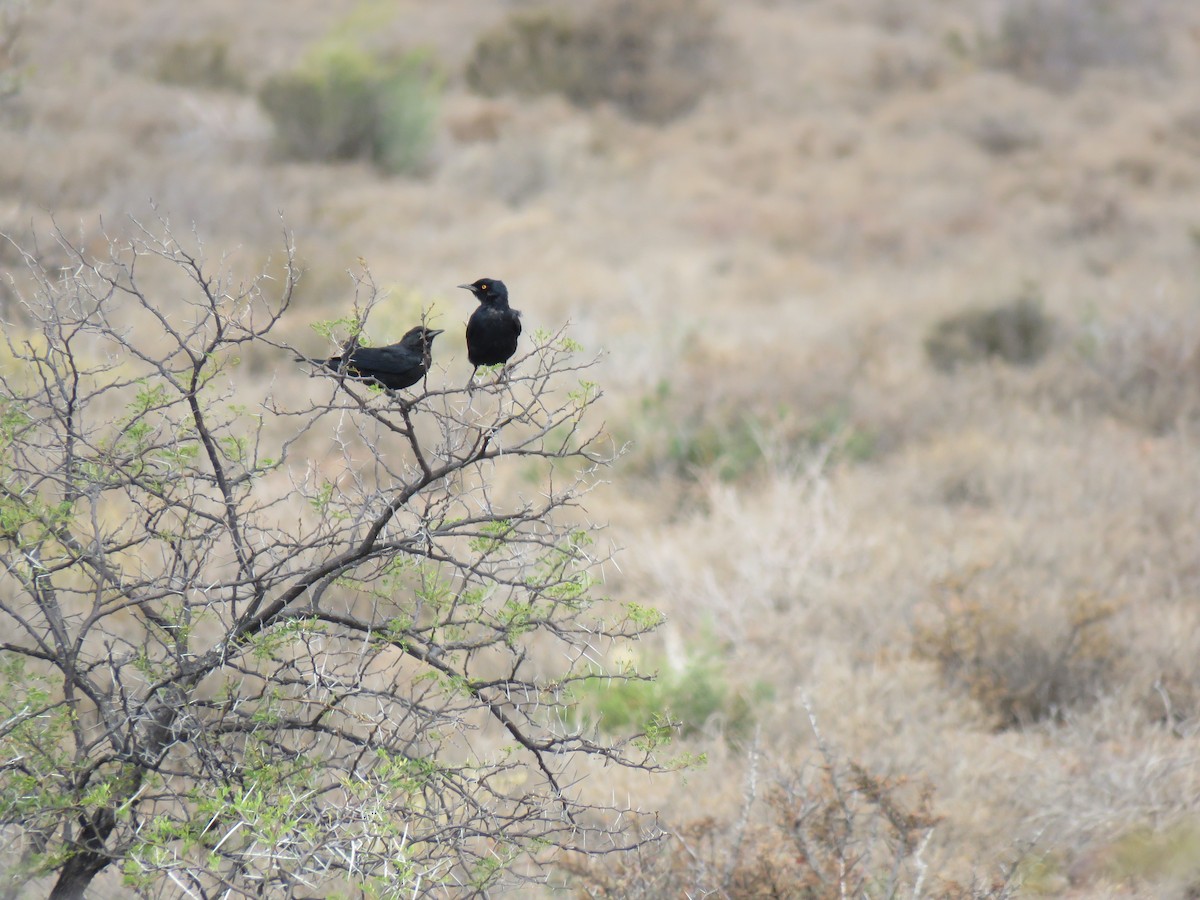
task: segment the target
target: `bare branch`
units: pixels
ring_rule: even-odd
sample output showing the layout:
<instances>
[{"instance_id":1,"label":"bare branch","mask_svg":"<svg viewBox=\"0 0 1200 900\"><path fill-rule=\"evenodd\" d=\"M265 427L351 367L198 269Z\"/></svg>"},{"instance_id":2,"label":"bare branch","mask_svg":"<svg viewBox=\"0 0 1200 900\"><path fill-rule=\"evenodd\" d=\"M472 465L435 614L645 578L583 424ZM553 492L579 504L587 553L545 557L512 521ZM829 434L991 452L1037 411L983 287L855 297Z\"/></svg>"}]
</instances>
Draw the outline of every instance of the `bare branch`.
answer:
<instances>
[{"instance_id":1,"label":"bare branch","mask_svg":"<svg viewBox=\"0 0 1200 900\"><path fill-rule=\"evenodd\" d=\"M597 679L639 677L604 671L609 651L655 624L594 597L595 573L605 562L583 504L613 452L603 431L585 423L601 396L566 333L534 335L501 382L468 390L440 386L433 374L402 397L330 372L310 381L311 391L279 390L239 366L286 366L296 351L274 336L291 300L297 269L295 250L285 238L283 280L239 283L159 221L96 260L59 230L54 237L74 263L55 277L27 254L21 321L3 328L11 365L0 369L0 650L0 822L25 834L28 875L55 871L64 897L116 862L137 890L211 896L314 896L367 887L386 896L485 890L558 847L597 853L637 845L658 833L654 818L614 804L587 779L594 767L615 765L657 771L654 733L606 741L568 725L575 690ZM378 294L368 272L358 279L351 340L362 340Z\"/></svg>"}]
</instances>

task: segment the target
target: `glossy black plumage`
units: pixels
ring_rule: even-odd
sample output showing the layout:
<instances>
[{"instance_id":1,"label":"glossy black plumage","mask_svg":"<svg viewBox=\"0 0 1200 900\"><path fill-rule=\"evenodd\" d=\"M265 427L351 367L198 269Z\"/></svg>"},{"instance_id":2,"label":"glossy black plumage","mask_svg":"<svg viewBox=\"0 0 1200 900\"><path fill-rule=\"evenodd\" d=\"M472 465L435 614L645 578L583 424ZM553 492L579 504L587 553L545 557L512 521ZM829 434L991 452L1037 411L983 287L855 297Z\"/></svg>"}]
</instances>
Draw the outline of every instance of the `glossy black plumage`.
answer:
<instances>
[{"instance_id":1,"label":"glossy black plumage","mask_svg":"<svg viewBox=\"0 0 1200 900\"><path fill-rule=\"evenodd\" d=\"M518 339L522 329L519 311L510 308L507 289L503 282L488 278L481 278L472 283L458 286L472 292L480 304L471 316L466 327L466 340L469 360L474 367L505 363L515 353Z\"/></svg>"},{"instance_id":2,"label":"glossy black plumage","mask_svg":"<svg viewBox=\"0 0 1200 900\"><path fill-rule=\"evenodd\" d=\"M425 375L431 363L431 347L433 339L443 330L432 330L420 325L409 330L398 343L382 347L358 347L352 350L344 362L343 354L325 359L313 359L302 357L297 358L336 371L344 371L348 376L377 383L390 390L396 390L408 387L420 381Z\"/></svg>"}]
</instances>

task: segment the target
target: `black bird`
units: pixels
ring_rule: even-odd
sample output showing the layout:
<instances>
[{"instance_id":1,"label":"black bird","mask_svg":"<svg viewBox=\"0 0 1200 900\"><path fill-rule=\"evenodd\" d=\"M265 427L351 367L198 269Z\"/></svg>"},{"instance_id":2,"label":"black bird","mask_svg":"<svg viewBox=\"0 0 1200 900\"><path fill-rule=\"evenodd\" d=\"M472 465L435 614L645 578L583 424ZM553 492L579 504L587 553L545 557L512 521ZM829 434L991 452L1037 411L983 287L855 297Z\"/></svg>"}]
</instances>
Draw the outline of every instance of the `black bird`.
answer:
<instances>
[{"instance_id":1,"label":"black bird","mask_svg":"<svg viewBox=\"0 0 1200 900\"><path fill-rule=\"evenodd\" d=\"M522 329L519 311L510 308L507 289L503 282L488 278L481 278L473 283L458 286L472 292L481 304L471 316L466 327L466 340L469 361L475 367L505 363L515 353L518 339Z\"/></svg>"},{"instance_id":2,"label":"black bird","mask_svg":"<svg viewBox=\"0 0 1200 900\"><path fill-rule=\"evenodd\" d=\"M304 361L336 371L344 371L349 376L367 381L373 381L390 390L396 390L408 387L420 381L425 375L431 363L431 347L433 339L443 330L432 330L422 326L417 326L408 331L398 343L380 347L355 347L347 357L340 355L324 359L297 357L298 361Z\"/></svg>"}]
</instances>

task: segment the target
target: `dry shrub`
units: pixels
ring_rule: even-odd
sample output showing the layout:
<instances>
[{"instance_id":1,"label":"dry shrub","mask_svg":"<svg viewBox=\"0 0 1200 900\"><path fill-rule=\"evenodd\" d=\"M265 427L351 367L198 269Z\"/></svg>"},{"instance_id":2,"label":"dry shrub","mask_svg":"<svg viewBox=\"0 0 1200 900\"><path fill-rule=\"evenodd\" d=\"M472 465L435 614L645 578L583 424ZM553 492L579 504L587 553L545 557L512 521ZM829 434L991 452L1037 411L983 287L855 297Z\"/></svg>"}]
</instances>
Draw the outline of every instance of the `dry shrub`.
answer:
<instances>
[{"instance_id":1,"label":"dry shrub","mask_svg":"<svg viewBox=\"0 0 1200 900\"><path fill-rule=\"evenodd\" d=\"M932 812L932 793L929 787L913 788L903 780L877 776L853 761L837 761L828 752L820 765L782 776L766 796L772 819L759 833L757 852L733 869L731 885L738 896L763 896L762 887L769 886L768 896L789 896L794 890L811 897L893 896L903 882L896 876L907 862L916 872L920 870L921 852L940 819Z\"/></svg>"},{"instance_id":2,"label":"dry shrub","mask_svg":"<svg viewBox=\"0 0 1200 900\"><path fill-rule=\"evenodd\" d=\"M1080 338L1080 348L1098 381L1095 400L1103 410L1138 427L1159 434L1200 421L1200 321L1193 317L1183 319L1146 312L1139 312L1108 327L1098 326Z\"/></svg>"},{"instance_id":3,"label":"dry shrub","mask_svg":"<svg viewBox=\"0 0 1200 900\"><path fill-rule=\"evenodd\" d=\"M1033 364L1043 357L1052 343L1054 322L1042 309L1039 295L1033 289L1027 289L1011 302L995 307L971 310L949 316L938 321L925 338L924 345L926 353L932 364L941 371L953 371L958 365L997 358L1012 364Z\"/></svg>"},{"instance_id":4,"label":"dry shrub","mask_svg":"<svg viewBox=\"0 0 1200 900\"><path fill-rule=\"evenodd\" d=\"M666 844L611 858L567 859L561 863L579 897L633 900L668 897L720 896L731 900L873 898L904 896L939 898L1005 898L1013 895L1012 869L991 883L966 885L939 876L924 855L941 819L933 810L932 789L900 778L884 777L837 753L823 740L810 714L817 746L814 758L804 765L776 770L760 798L756 750L751 751L745 799L736 819L721 821L709 815L677 828Z\"/></svg>"},{"instance_id":5,"label":"dry shrub","mask_svg":"<svg viewBox=\"0 0 1200 900\"><path fill-rule=\"evenodd\" d=\"M1109 626L1117 607L1091 594L1078 594L1055 606L1038 599L1009 596L1005 591L975 586L975 572L945 580L940 586L945 595L936 614L916 627L915 649L918 656L936 662L947 682L965 689L994 722L998 730L1023 727L1036 722L1058 719L1067 709L1081 707L1095 700L1113 684L1124 655Z\"/></svg>"},{"instance_id":6,"label":"dry shrub","mask_svg":"<svg viewBox=\"0 0 1200 900\"><path fill-rule=\"evenodd\" d=\"M154 68L155 79L167 84L216 90L242 91L246 86L246 75L230 60L230 40L224 36L209 36L179 40L166 44L159 52Z\"/></svg>"},{"instance_id":7,"label":"dry shrub","mask_svg":"<svg viewBox=\"0 0 1200 900\"><path fill-rule=\"evenodd\" d=\"M1169 665L1140 696L1140 707L1147 719L1165 727L1178 737L1190 736L1197 732L1200 719L1200 678L1197 673L1182 665Z\"/></svg>"},{"instance_id":8,"label":"dry shrub","mask_svg":"<svg viewBox=\"0 0 1200 900\"><path fill-rule=\"evenodd\" d=\"M581 14L552 7L516 12L496 28L482 35L465 70L469 86L487 96L508 92L526 95L560 93L582 108L609 101L635 120L666 122L692 109L712 83L717 41L714 9L704 0L602 0Z\"/></svg>"},{"instance_id":9,"label":"dry shrub","mask_svg":"<svg viewBox=\"0 0 1200 900\"><path fill-rule=\"evenodd\" d=\"M945 58L940 51L934 51L902 41L884 43L874 50L869 68L869 84L880 93L889 93L906 90L926 91L934 89L942 83L946 74Z\"/></svg>"},{"instance_id":10,"label":"dry shrub","mask_svg":"<svg viewBox=\"0 0 1200 900\"><path fill-rule=\"evenodd\" d=\"M1022 112L1002 112L990 111L982 114L979 118L965 126L966 133L982 150L995 157L1007 157L1037 148L1042 144L1043 139L1039 126L1029 115Z\"/></svg>"},{"instance_id":11,"label":"dry shrub","mask_svg":"<svg viewBox=\"0 0 1200 900\"><path fill-rule=\"evenodd\" d=\"M983 57L988 64L1010 71L1022 79L1047 87L1060 90L1072 88L1087 70L1095 68L1152 66L1159 64L1166 46L1156 0L1136 0L1118 3L1089 0L1007 0L996 31L983 40Z\"/></svg>"}]
</instances>

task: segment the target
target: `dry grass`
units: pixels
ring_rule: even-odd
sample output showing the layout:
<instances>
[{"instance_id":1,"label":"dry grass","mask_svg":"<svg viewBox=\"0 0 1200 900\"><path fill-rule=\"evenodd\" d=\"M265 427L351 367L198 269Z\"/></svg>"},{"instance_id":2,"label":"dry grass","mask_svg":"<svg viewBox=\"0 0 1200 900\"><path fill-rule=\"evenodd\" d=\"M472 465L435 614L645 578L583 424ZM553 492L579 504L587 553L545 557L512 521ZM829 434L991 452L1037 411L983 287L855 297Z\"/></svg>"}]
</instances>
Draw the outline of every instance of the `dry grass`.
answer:
<instances>
[{"instance_id":1,"label":"dry grass","mask_svg":"<svg viewBox=\"0 0 1200 900\"><path fill-rule=\"evenodd\" d=\"M265 262L283 224L294 230L307 272L290 339L303 344L309 322L344 312L360 255L395 296L375 325L399 330L425 305L442 328L437 377L466 380L461 330L471 302L452 286L485 275L506 279L529 328L571 325L587 349L601 351L611 430L638 442L592 507L624 550L606 588L618 597L655 605L670 617L658 644L637 649L650 669L712 656L727 695L754 698L753 722L781 773L821 761L801 702L808 697L840 761L854 760L874 777L927 783L938 824L922 858L931 878L982 884L1015 860L1029 890L1078 896L1184 896L1198 878L1178 861L1195 842L1200 746L1200 479L1195 464L1200 334L1195 320L1200 142L1192 87L1200 73L1197 14L1186 4L1130 4L1118 29L1086 3L1060 2L723 4L711 25L734 59L690 110L659 127L552 97L484 99L465 85L470 48L503 17L461 0L340 16L323 4L239 6L218 0L186 10L111 0L83 9L35 4L13 54L25 67L20 94L0 101L2 228L19 233L49 209L68 227L117 229L153 198L174 222L195 222L212 254L230 253L247 274ZM425 177L389 179L367 165L272 162L270 127L248 92L183 83L229 69L252 92L330 34L368 33L372 51L429 49L449 78ZM708 769L681 781L605 783L597 789L632 792L682 831L702 829L727 860L746 796L747 749L722 737L727 710L720 705L680 746L709 756ZM1055 338L1025 367L993 359L938 372L923 345L938 322L1009 302L1034 283ZM223 49L202 71L158 80L164 52L199 35L219 35ZM300 392L314 386L284 360L254 360L246 374ZM1106 614L1085 627L1075 617L1087 602Z\"/></svg>"}]
</instances>

